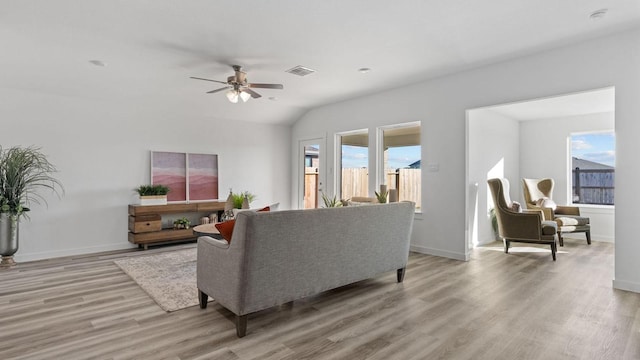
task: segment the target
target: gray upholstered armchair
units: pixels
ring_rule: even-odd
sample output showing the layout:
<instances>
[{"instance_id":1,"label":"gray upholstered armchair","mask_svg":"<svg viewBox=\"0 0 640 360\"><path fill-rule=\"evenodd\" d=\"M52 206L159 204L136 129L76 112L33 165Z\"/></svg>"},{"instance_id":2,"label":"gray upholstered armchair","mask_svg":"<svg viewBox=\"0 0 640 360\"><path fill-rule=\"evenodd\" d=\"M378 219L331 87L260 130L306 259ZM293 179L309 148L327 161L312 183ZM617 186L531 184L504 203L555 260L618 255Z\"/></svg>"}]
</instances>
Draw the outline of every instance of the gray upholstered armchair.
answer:
<instances>
[{"instance_id":1,"label":"gray upholstered armchair","mask_svg":"<svg viewBox=\"0 0 640 360\"><path fill-rule=\"evenodd\" d=\"M544 221L542 212L536 210L519 212L511 209L512 204L509 194L509 183L507 179L494 178L487 181L493 198L495 212L498 224L498 232L504 243L505 253L508 253L511 242L516 242L546 244L550 246L553 260L555 261L557 248L556 242L557 224L553 221Z\"/></svg>"},{"instance_id":2,"label":"gray upholstered armchair","mask_svg":"<svg viewBox=\"0 0 640 360\"><path fill-rule=\"evenodd\" d=\"M566 206L556 205L552 199L552 194L554 186L554 180L549 178L539 179L531 179L523 178L522 181L526 209L534 209L543 211L546 220L554 220L558 225L558 231L559 245L564 246L562 234L566 233L585 232L587 243L591 245L590 226L590 221L588 217L581 216L579 207L575 206Z\"/></svg>"}]
</instances>

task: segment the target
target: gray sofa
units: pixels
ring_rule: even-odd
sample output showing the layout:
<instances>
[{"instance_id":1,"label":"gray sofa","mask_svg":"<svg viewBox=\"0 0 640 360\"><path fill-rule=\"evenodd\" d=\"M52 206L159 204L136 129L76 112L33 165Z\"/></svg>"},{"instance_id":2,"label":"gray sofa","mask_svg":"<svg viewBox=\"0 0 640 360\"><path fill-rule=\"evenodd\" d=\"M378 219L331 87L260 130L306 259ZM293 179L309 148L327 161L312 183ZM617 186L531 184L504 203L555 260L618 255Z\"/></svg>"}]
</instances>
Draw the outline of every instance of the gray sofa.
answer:
<instances>
[{"instance_id":1,"label":"gray sofa","mask_svg":"<svg viewBox=\"0 0 640 360\"><path fill-rule=\"evenodd\" d=\"M373 277L384 272L396 270L398 282L402 282L408 258L410 237L414 218L414 203L402 202L391 204L305 210L296 210L272 212L242 212L238 214L231 243L205 236L198 239L197 269L197 282L201 309L206 307L209 296L236 315L236 329L238 337L245 337L248 314L338 287Z\"/></svg>"}]
</instances>

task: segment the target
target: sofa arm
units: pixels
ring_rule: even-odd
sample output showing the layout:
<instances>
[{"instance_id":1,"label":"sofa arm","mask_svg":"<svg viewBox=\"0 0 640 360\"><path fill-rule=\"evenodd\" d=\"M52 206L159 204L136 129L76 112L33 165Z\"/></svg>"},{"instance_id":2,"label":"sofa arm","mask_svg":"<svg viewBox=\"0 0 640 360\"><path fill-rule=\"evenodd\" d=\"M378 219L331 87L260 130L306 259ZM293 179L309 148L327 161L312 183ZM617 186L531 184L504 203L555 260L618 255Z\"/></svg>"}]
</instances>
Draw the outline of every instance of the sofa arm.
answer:
<instances>
[{"instance_id":1,"label":"sofa arm","mask_svg":"<svg viewBox=\"0 0 640 360\"><path fill-rule=\"evenodd\" d=\"M501 214L507 218L502 220L502 232L501 236L505 238L518 239L541 239L542 230L541 223L543 219L542 212L534 210L520 213L506 211Z\"/></svg>"},{"instance_id":2,"label":"sofa arm","mask_svg":"<svg viewBox=\"0 0 640 360\"><path fill-rule=\"evenodd\" d=\"M537 211L541 212L543 217L542 220L553 221L555 217L555 214L553 209L552 208L544 207L533 206L529 206L527 210L533 211Z\"/></svg>"},{"instance_id":3,"label":"sofa arm","mask_svg":"<svg viewBox=\"0 0 640 360\"><path fill-rule=\"evenodd\" d=\"M219 303L227 308L238 315L242 307L242 292L243 276L244 272L242 268L244 261L244 248L242 245L243 241L237 239L234 231L234 240L231 243L206 236L199 237L197 247L197 287L200 292L212 297Z\"/></svg>"},{"instance_id":4,"label":"sofa arm","mask_svg":"<svg viewBox=\"0 0 640 360\"><path fill-rule=\"evenodd\" d=\"M218 239L208 236L201 236L199 237L198 238L198 242L203 241L201 242L206 242L212 245L223 249L227 249L229 247L229 243L226 240L222 239Z\"/></svg>"},{"instance_id":5,"label":"sofa arm","mask_svg":"<svg viewBox=\"0 0 640 360\"><path fill-rule=\"evenodd\" d=\"M556 215L571 215L580 216L580 208L576 206L562 206L558 205L555 211Z\"/></svg>"}]
</instances>

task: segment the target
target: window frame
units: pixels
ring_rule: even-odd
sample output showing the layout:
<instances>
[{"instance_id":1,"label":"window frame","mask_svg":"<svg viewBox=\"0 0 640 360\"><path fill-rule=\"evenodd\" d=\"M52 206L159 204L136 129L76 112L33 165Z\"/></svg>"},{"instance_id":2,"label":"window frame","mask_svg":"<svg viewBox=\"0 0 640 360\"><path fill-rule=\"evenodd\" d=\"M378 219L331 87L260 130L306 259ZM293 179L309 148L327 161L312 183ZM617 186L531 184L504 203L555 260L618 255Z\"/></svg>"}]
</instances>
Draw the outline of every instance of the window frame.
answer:
<instances>
[{"instance_id":1,"label":"window frame","mask_svg":"<svg viewBox=\"0 0 640 360\"><path fill-rule=\"evenodd\" d=\"M409 122L399 123L376 127L376 175L375 188L379 189L380 185L386 183L386 176L384 164L384 131L388 130L404 128L419 127L420 131L419 139L420 147L421 173L422 173L422 150L423 146L422 121L413 121ZM420 209L416 208L416 214L422 213L422 206ZM422 178L421 176L420 190L421 189L420 195L422 198Z\"/></svg>"},{"instance_id":2,"label":"window frame","mask_svg":"<svg viewBox=\"0 0 640 360\"><path fill-rule=\"evenodd\" d=\"M367 168L369 173L367 187L367 193L369 193L369 186L371 174L370 160L371 156L370 128L361 128L359 129L346 131L335 133L334 138L335 150L334 148L335 157L334 155L335 161L334 167L337 171L334 171L334 194L340 199L344 199L342 192L342 137L345 136L365 134L368 138L367 151Z\"/></svg>"},{"instance_id":3,"label":"window frame","mask_svg":"<svg viewBox=\"0 0 640 360\"><path fill-rule=\"evenodd\" d=\"M610 134L614 137L613 151L616 151L615 129L607 129L605 130L582 131L570 132L568 138L567 181L567 192L569 195L567 200L570 205L587 208L605 208L610 209L615 208L615 178L614 181L614 185L613 189L614 197L614 204L598 204L574 202L574 176L573 159L574 155L573 148L573 138L578 136L599 134L603 135ZM616 168L614 159L614 177Z\"/></svg>"}]
</instances>

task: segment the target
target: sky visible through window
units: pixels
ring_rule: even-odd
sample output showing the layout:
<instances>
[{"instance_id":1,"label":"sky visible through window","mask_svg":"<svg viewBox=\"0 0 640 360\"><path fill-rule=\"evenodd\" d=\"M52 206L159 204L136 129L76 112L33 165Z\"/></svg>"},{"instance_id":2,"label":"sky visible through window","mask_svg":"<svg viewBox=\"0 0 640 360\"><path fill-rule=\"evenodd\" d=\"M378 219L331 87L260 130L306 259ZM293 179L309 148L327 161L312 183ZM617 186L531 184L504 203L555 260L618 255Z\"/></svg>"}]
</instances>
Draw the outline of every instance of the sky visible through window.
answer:
<instances>
[{"instance_id":1,"label":"sky visible through window","mask_svg":"<svg viewBox=\"0 0 640 360\"><path fill-rule=\"evenodd\" d=\"M582 134L572 135L571 137L572 151L572 156L577 158L611 166L615 166L615 136L613 132L603 132L601 133Z\"/></svg>"},{"instance_id":2,"label":"sky visible through window","mask_svg":"<svg viewBox=\"0 0 640 360\"><path fill-rule=\"evenodd\" d=\"M421 146L407 146L405 147L393 147L388 150L388 158L389 168L404 168L413 163L421 158ZM342 145L342 168L360 168L368 166L368 148L348 145Z\"/></svg>"}]
</instances>

